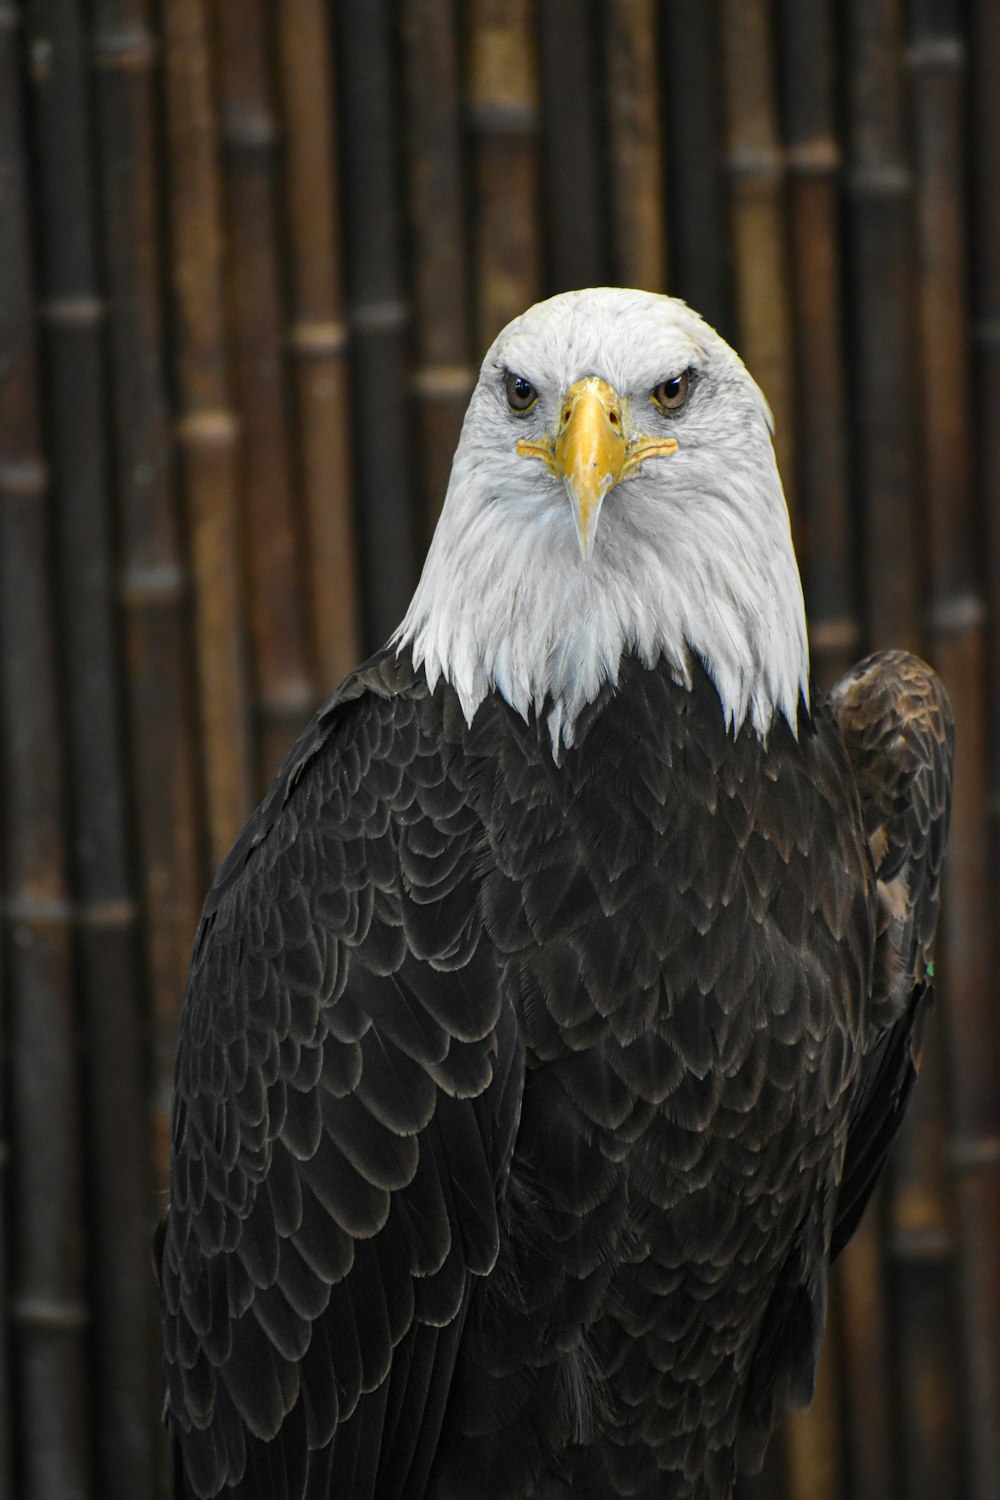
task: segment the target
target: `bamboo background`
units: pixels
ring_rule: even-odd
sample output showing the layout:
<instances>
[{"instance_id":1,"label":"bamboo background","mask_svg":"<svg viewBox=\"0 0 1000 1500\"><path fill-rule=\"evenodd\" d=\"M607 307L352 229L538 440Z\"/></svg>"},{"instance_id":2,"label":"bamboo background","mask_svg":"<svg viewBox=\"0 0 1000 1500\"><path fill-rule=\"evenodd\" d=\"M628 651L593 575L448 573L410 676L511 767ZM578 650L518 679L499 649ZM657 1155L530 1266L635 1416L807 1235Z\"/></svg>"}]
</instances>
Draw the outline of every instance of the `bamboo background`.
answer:
<instances>
[{"instance_id":1,"label":"bamboo background","mask_svg":"<svg viewBox=\"0 0 1000 1500\"><path fill-rule=\"evenodd\" d=\"M0 0L0 1217L0 1498L135 1500L164 1493L151 1232L163 1208L173 1047L190 943L206 883L296 731L338 678L397 623L419 570L478 360L498 327L536 298L570 286L622 282L684 295L739 348L771 400L809 603L815 671L826 684L862 650L894 643L924 651L945 675L959 724L957 799L942 924L938 1007L928 1033L924 1074L884 1186L837 1273L815 1405L785 1422L760 1478L740 1481L739 1500L992 1500L1000 1472L1000 1054L996 982L1000 697L1000 5L987 0L237 0Z\"/></svg>"}]
</instances>

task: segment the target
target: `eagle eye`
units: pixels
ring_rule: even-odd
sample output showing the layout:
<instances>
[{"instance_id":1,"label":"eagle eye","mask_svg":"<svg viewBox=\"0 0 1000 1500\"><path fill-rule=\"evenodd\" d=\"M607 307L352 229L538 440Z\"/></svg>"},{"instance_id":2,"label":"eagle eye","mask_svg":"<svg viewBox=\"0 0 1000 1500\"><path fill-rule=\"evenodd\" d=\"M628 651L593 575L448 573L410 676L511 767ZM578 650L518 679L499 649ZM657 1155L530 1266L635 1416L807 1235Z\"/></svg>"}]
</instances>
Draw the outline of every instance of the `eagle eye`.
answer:
<instances>
[{"instance_id":1,"label":"eagle eye","mask_svg":"<svg viewBox=\"0 0 1000 1500\"><path fill-rule=\"evenodd\" d=\"M688 398L690 385L690 371L686 370L676 376L662 381L654 388L651 394L653 402L665 412L676 413L685 405Z\"/></svg>"},{"instance_id":2,"label":"eagle eye","mask_svg":"<svg viewBox=\"0 0 1000 1500\"><path fill-rule=\"evenodd\" d=\"M513 372L508 372L505 379L506 396L511 409L518 413L525 413L533 407L538 399L538 392L531 382L524 377Z\"/></svg>"}]
</instances>

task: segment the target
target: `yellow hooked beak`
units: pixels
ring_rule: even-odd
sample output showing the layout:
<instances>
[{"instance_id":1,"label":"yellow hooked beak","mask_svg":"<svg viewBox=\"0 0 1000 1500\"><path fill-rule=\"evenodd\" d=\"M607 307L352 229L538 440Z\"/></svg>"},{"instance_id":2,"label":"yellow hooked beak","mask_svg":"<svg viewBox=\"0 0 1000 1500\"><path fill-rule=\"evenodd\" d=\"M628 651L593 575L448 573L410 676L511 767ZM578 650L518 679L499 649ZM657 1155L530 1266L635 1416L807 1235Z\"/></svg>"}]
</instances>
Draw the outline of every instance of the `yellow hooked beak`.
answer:
<instances>
[{"instance_id":1,"label":"yellow hooked beak","mask_svg":"<svg viewBox=\"0 0 1000 1500\"><path fill-rule=\"evenodd\" d=\"M651 439L641 434L627 441L623 431L622 400L608 383L592 375L570 385L561 403L560 418L555 435L535 442L523 438L515 446L521 456L541 459L552 474L562 478L572 504L582 558L588 560L592 552L600 510L607 493L647 458L672 455L679 448L675 438Z\"/></svg>"}]
</instances>

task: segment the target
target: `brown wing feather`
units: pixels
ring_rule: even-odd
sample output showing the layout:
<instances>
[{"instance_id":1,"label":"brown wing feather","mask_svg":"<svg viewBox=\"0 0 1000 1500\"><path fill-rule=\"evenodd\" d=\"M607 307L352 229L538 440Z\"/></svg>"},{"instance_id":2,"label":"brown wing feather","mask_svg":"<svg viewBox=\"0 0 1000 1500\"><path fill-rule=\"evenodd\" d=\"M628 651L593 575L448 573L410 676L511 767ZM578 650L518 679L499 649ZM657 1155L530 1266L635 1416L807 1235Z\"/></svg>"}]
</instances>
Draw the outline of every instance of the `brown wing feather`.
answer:
<instances>
[{"instance_id":1,"label":"brown wing feather","mask_svg":"<svg viewBox=\"0 0 1000 1500\"><path fill-rule=\"evenodd\" d=\"M902 1118L918 1066L924 1016L931 992L933 944L938 915L941 875L949 825L954 742L954 717L943 685L927 663L903 651L888 651L870 656L851 669L832 690L830 703L851 761L877 882L879 912L869 1048L852 1104L851 1123L831 1253L835 1256L852 1236Z\"/></svg>"}]
</instances>

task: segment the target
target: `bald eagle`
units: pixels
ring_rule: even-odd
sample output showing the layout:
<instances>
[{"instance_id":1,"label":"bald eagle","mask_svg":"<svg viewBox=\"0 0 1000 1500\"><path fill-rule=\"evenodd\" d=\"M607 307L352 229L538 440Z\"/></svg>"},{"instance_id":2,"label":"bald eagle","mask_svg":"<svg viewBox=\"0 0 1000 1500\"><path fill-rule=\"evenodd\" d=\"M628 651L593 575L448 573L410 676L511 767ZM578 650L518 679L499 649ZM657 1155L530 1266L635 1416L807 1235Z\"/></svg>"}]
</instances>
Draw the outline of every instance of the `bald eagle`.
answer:
<instances>
[{"instance_id":1,"label":"bald eagle","mask_svg":"<svg viewBox=\"0 0 1000 1500\"><path fill-rule=\"evenodd\" d=\"M600 289L559 295L518 317L489 349L469 407L440 521L413 602L392 641L344 682L301 737L214 881L196 938L177 1061L170 1209L161 1244L168 1419L176 1497L342 1500L510 1500L626 1496L647 1500L726 1500L740 1465L756 1466L785 1403L809 1400L821 1340L829 1265L855 1227L904 1110L918 1055L948 818L953 730L945 693L928 666L899 651L867 658L823 700L811 692L803 600L764 398L733 350L681 301L636 291Z\"/></svg>"}]
</instances>

